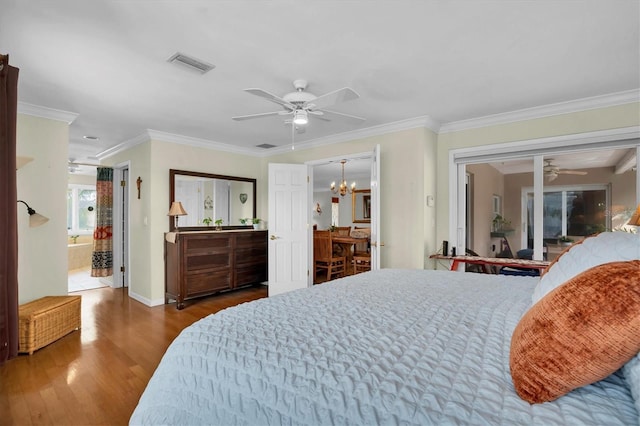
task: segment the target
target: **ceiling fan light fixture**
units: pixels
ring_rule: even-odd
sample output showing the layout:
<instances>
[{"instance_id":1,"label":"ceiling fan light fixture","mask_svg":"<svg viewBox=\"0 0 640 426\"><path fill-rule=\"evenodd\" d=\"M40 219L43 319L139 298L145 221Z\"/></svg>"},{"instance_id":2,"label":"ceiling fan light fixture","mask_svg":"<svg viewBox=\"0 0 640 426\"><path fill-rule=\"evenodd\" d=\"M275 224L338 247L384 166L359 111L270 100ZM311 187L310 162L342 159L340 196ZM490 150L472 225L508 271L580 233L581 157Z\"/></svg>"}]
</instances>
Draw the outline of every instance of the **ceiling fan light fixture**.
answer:
<instances>
[{"instance_id":1,"label":"ceiling fan light fixture","mask_svg":"<svg viewBox=\"0 0 640 426\"><path fill-rule=\"evenodd\" d=\"M296 110L294 113L293 123L297 125L304 125L308 123L308 118L307 111L305 110Z\"/></svg>"}]
</instances>

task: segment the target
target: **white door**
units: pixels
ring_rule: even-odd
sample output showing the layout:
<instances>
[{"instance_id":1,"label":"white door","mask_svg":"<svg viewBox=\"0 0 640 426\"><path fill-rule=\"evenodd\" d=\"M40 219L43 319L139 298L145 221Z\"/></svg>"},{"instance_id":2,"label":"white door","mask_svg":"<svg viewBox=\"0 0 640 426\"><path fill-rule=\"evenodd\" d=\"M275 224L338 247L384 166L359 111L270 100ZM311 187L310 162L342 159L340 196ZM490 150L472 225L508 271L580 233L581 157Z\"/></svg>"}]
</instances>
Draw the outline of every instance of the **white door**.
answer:
<instances>
[{"instance_id":1,"label":"white door","mask_svg":"<svg viewBox=\"0 0 640 426\"><path fill-rule=\"evenodd\" d=\"M269 202L268 287L269 296L307 287L309 282L308 255L308 220L310 209L308 209L308 166L295 164L273 164L269 164L268 198Z\"/></svg>"},{"instance_id":2,"label":"white door","mask_svg":"<svg viewBox=\"0 0 640 426\"><path fill-rule=\"evenodd\" d=\"M380 248L384 245L381 241L380 234L380 154L380 146L377 144L373 152L371 167L371 244L371 269L376 270L380 268Z\"/></svg>"}]
</instances>

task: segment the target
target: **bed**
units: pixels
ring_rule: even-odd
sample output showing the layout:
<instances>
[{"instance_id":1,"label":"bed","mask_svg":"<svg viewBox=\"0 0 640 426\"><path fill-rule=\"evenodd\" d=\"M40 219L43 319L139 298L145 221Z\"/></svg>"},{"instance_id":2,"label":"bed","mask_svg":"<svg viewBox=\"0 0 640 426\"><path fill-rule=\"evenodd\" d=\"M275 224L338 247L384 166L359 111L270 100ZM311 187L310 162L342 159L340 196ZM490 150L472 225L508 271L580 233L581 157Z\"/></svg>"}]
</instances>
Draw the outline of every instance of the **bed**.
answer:
<instances>
[{"instance_id":1,"label":"bed","mask_svg":"<svg viewBox=\"0 0 640 426\"><path fill-rule=\"evenodd\" d=\"M486 425L638 425L640 369L638 355L628 357L606 377L544 403L528 403L516 391L510 365L514 332L533 309L535 298L546 301L557 291L540 287L542 278L478 274L446 271L382 269L348 277L309 288L236 306L207 317L184 329L167 350L130 419L130 424L217 424L221 425L306 424L399 424L434 425L453 424ZM640 240L626 237L633 250L631 260L640 258ZM561 277L566 262L559 261L546 279ZM636 288L639 275L630 270ZM608 264L607 259L595 259L594 264ZM630 269L618 275L628 276ZM625 262L635 268L640 264Z\"/></svg>"}]
</instances>

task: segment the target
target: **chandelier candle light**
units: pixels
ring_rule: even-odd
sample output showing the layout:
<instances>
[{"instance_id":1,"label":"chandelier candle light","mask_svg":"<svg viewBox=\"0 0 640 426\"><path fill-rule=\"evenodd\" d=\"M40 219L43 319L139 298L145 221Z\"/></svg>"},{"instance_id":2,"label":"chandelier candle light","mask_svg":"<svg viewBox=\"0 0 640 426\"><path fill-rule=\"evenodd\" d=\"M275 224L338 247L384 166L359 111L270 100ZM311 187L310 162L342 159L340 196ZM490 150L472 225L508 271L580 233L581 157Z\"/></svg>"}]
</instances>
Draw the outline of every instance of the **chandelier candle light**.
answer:
<instances>
[{"instance_id":1,"label":"chandelier candle light","mask_svg":"<svg viewBox=\"0 0 640 426\"><path fill-rule=\"evenodd\" d=\"M332 182L330 190L335 194L339 193L342 196L346 195L348 191L350 194L353 193L356 188L356 184L354 181L349 188L344 176L344 166L347 160L341 160L342 170L342 181L337 189L335 182Z\"/></svg>"}]
</instances>

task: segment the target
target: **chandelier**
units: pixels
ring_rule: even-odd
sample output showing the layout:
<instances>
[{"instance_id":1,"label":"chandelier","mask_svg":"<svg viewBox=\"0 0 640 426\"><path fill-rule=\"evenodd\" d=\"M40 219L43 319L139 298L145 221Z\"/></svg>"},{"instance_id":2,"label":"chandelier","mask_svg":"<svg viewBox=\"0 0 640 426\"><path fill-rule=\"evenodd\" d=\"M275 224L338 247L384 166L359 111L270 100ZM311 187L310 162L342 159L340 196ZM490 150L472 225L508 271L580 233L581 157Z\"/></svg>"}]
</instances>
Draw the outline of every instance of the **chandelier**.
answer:
<instances>
[{"instance_id":1,"label":"chandelier","mask_svg":"<svg viewBox=\"0 0 640 426\"><path fill-rule=\"evenodd\" d=\"M344 166L347 160L341 160L342 170L342 179L340 184L337 189L335 182L332 182L330 187L331 191L335 194L339 193L342 197L347 194L347 192L351 193L355 190L356 186L355 182L352 183L350 187L348 187L344 175Z\"/></svg>"}]
</instances>

